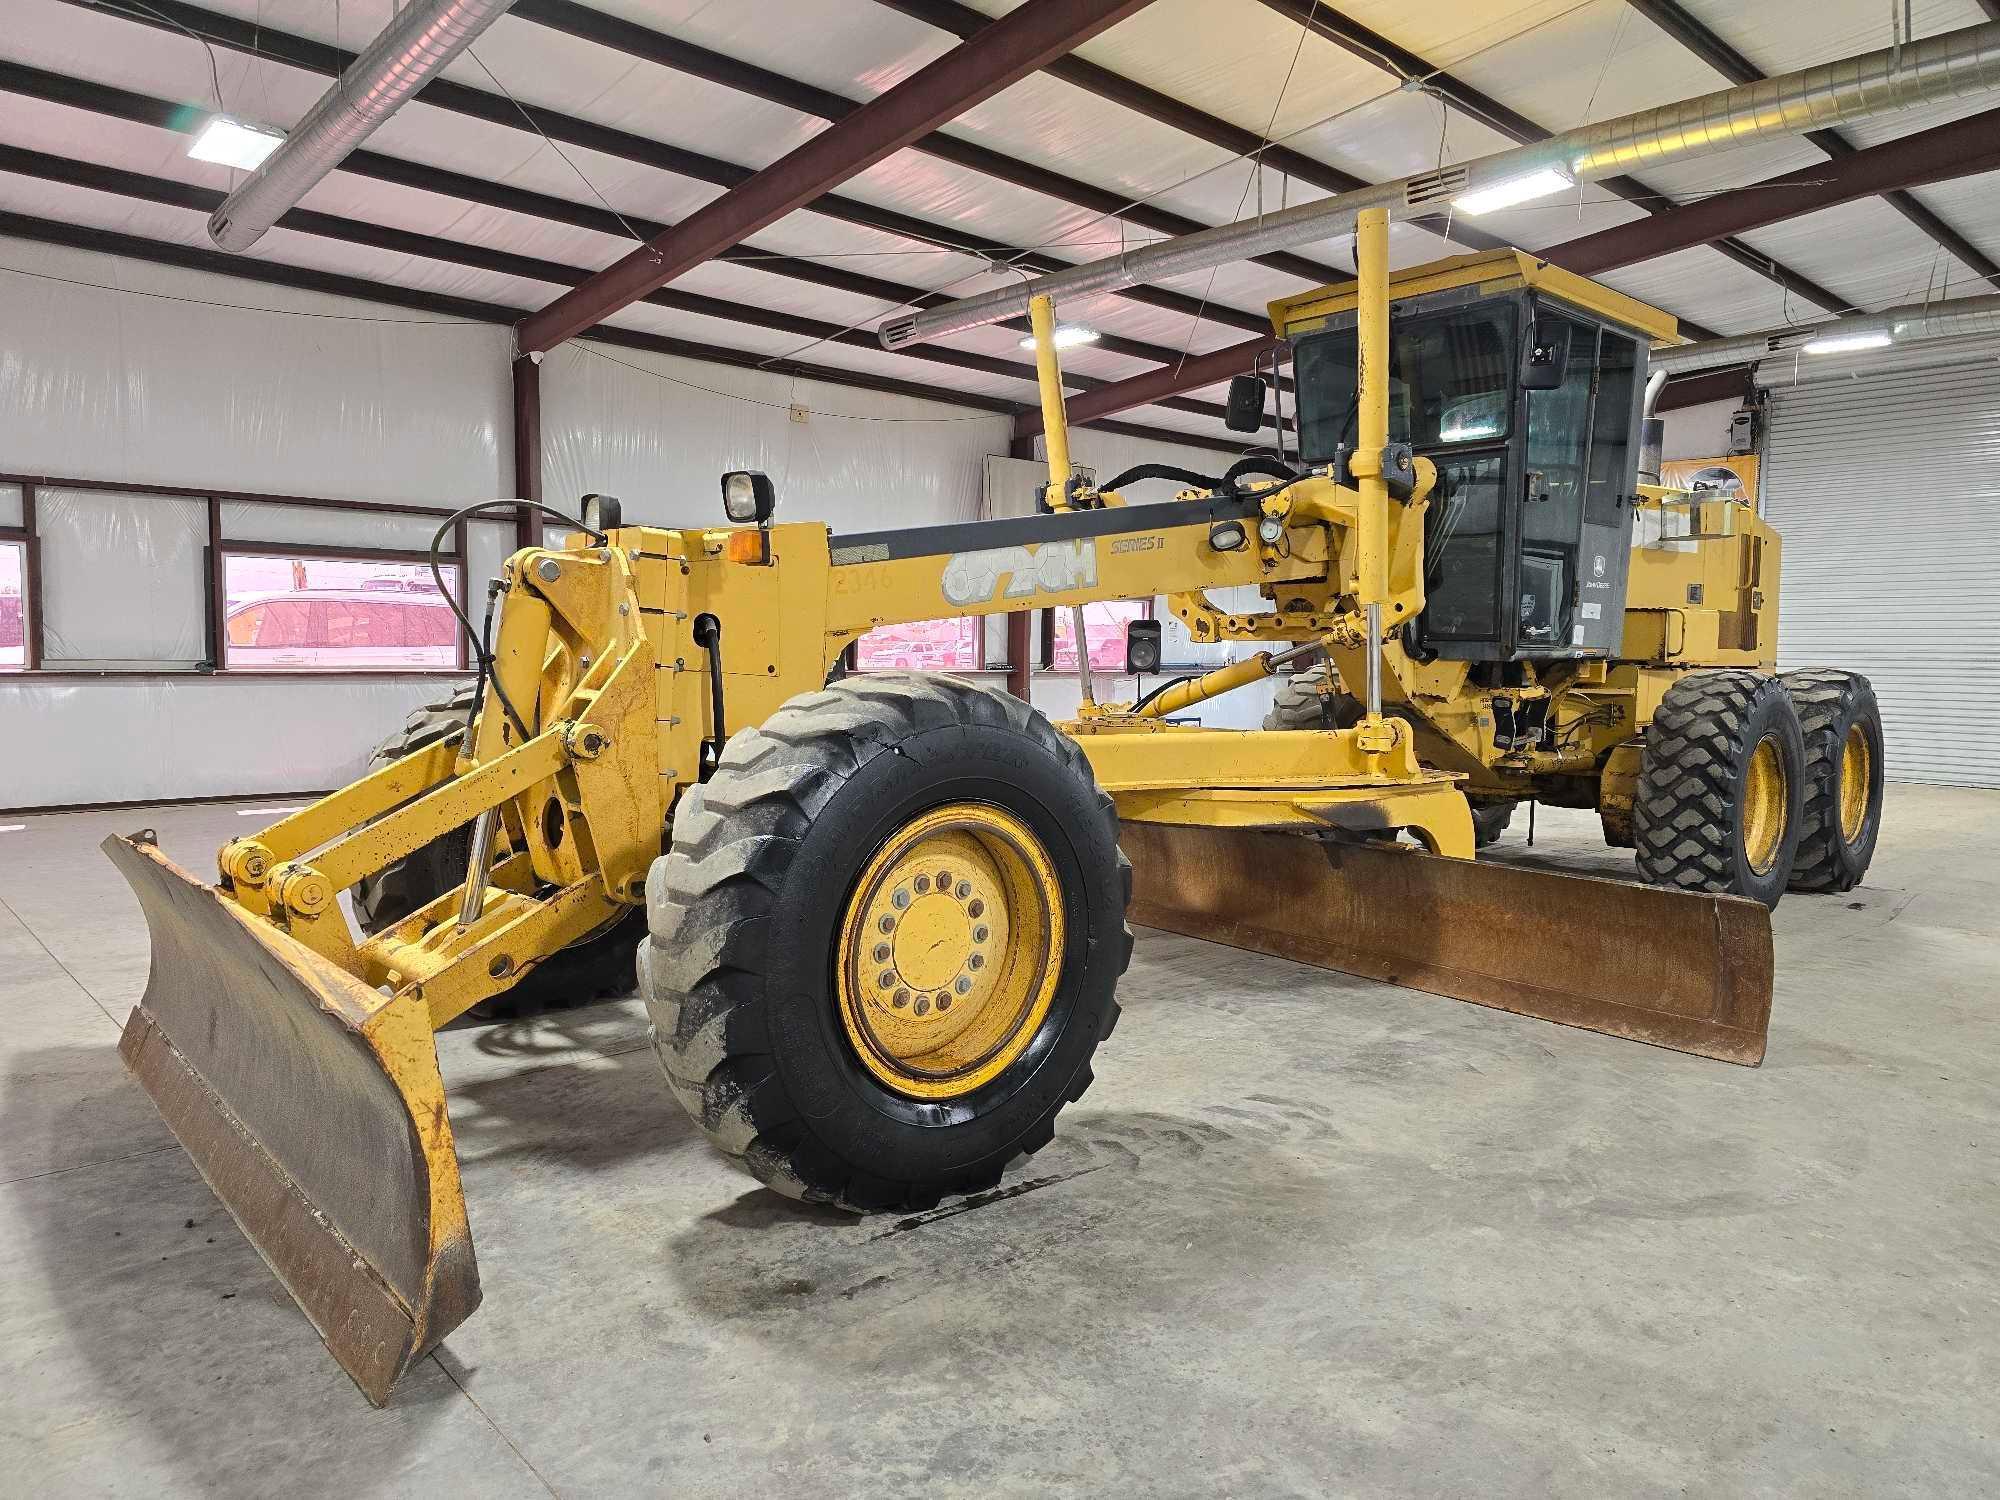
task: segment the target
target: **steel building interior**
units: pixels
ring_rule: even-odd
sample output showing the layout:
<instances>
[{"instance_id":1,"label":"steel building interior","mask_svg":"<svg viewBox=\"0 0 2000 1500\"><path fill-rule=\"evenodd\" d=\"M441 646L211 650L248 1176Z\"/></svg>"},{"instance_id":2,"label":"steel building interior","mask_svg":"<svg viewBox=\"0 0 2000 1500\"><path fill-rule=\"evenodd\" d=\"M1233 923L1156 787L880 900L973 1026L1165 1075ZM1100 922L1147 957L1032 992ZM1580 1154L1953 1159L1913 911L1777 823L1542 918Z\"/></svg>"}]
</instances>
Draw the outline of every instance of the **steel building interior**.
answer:
<instances>
[{"instance_id":1,"label":"steel building interior","mask_svg":"<svg viewBox=\"0 0 2000 1500\"><path fill-rule=\"evenodd\" d=\"M1654 1495L2000 1493L2000 1026L2000 2L1943 0L0 0L0 1250L0 1458L18 1495Z\"/></svg>"}]
</instances>

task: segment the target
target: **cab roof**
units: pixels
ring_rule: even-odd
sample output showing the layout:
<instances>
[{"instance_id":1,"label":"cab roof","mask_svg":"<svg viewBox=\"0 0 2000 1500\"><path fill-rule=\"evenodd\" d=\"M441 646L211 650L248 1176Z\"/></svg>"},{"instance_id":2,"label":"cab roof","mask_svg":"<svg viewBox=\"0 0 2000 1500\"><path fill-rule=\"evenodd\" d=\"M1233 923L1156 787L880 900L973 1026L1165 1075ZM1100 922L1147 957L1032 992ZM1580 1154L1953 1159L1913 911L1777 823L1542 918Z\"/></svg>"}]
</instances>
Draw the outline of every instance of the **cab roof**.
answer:
<instances>
[{"instance_id":1,"label":"cab roof","mask_svg":"<svg viewBox=\"0 0 2000 1500\"><path fill-rule=\"evenodd\" d=\"M1443 259L1389 273L1392 302L1472 286L1482 295L1494 295L1531 288L1645 335L1656 344L1684 343L1674 316L1518 249L1504 249ZM1358 282L1347 279L1267 304L1273 328L1279 336L1294 336L1323 326L1329 318L1356 307Z\"/></svg>"}]
</instances>

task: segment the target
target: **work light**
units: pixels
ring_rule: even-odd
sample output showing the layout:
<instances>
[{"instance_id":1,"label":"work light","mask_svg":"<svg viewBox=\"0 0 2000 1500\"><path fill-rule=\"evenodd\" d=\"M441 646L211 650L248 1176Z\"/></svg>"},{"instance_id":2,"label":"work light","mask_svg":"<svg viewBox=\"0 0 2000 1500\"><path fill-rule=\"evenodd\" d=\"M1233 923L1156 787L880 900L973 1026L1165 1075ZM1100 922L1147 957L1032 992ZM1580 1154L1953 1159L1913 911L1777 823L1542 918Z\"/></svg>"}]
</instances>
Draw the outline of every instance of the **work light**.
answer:
<instances>
[{"instance_id":1,"label":"work light","mask_svg":"<svg viewBox=\"0 0 2000 1500\"><path fill-rule=\"evenodd\" d=\"M775 510L775 489L768 476L758 471L737 471L724 474L721 481L723 505L728 520L736 524L766 524Z\"/></svg>"}]
</instances>

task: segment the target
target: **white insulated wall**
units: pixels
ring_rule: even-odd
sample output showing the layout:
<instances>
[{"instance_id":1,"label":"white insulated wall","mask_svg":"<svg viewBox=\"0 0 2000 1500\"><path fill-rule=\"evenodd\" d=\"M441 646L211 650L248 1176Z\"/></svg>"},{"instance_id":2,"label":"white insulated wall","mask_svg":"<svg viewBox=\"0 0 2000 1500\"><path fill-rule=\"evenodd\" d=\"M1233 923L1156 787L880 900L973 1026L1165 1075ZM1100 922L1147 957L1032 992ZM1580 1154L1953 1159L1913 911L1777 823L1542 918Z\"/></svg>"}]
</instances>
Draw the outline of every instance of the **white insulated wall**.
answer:
<instances>
[{"instance_id":1,"label":"white insulated wall","mask_svg":"<svg viewBox=\"0 0 2000 1500\"><path fill-rule=\"evenodd\" d=\"M667 525L722 525L718 478L730 469L761 469L775 481L779 521L818 520L838 532L974 520L988 454L1007 451L1009 420L954 405L822 384L767 372L714 365L611 346L569 344L549 354L541 370L545 501L567 511L589 491L618 495L628 520Z\"/></svg>"},{"instance_id":2,"label":"white insulated wall","mask_svg":"<svg viewBox=\"0 0 2000 1500\"><path fill-rule=\"evenodd\" d=\"M506 329L112 257L0 239L0 471L452 507L510 494L511 400ZM38 492L49 669L141 668L185 676L0 678L0 808L309 790L339 785L410 708L450 690L436 677L224 681L185 670L200 657L202 502L49 488ZM718 475L731 467L761 467L777 481L782 520L818 519L839 530L970 520L976 515L986 454L1006 451L1008 421L965 408L610 348L601 354L571 346L551 355L542 368L546 498L564 510L589 490L621 495L630 519L666 523L720 521ZM425 546L431 523L415 518L226 504L229 538L404 548ZM472 598L513 545L510 526L474 525L470 539Z\"/></svg>"},{"instance_id":3,"label":"white insulated wall","mask_svg":"<svg viewBox=\"0 0 2000 1500\"><path fill-rule=\"evenodd\" d=\"M201 502L150 496L135 488L147 483L445 505L498 496L510 434L505 332L352 301L90 253L0 239L0 470L132 483L128 495L45 487L37 494L49 670L120 667L182 671L201 655L206 527ZM139 678L0 677L0 805L15 807L313 789L338 784L409 708L449 688L434 678L230 682L193 674ZM228 506L227 535L365 546L410 546L411 519ZM501 528L481 528L474 553L497 557Z\"/></svg>"}]
</instances>

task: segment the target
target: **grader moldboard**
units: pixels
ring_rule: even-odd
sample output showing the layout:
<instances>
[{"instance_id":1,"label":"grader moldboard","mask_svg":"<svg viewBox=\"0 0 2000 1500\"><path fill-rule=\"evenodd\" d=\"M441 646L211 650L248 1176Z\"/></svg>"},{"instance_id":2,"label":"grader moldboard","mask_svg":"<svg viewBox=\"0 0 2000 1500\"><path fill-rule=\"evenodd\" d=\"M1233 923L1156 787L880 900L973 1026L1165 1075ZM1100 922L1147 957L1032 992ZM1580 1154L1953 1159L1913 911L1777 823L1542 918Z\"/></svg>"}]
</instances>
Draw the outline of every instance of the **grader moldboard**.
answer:
<instances>
[{"instance_id":1,"label":"grader moldboard","mask_svg":"<svg viewBox=\"0 0 2000 1500\"><path fill-rule=\"evenodd\" d=\"M725 529L624 527L612 502L594 498L564 550L524 549L506 563L490 637L474 633L480 682L464 726L221 851L213 887L175 868L146 835L105 844L139 896L153 936L153 970L120 1049L210 1184L364 1393L381 1403L400 1374L474 1310L480 1291L433 1030L566 957L628 939L644 911L637 967L667 1085L718 1148L780 1194L862 1210L915 1208L996 1183L1008 1162L1047 1143L1115 1021L1132 920L1750 1065L1763 1055L1772 983L1768 910L1754 901L1478 864L1462 772L1422 765L1410 721L1381 711L1381 644L1426 610L1425 537L1440 465L1389 438L1387 223L1378 210L1361 216L1353 404L1359 439L1332 464L1130 505L1069 464L1047 298L1032 307L1050 457L1045 516L834 537L820 524L772 524L772 488L755 473L724 476ZM847 643L881 624L1161 595L1213 637L1271 642L1275 648L1124 706L1092 703L1060 729L1011 696L949 675L830 676ZM1325 649L1362 664L1368 709L1350 728L1234 733L1170 721L1195 703ZM357 936L337 899L442 848L462 858L418 905L363 900ZM1226 615L1202 591L1261 584L1273 609Z\"/></svg>"}]
</instances>

